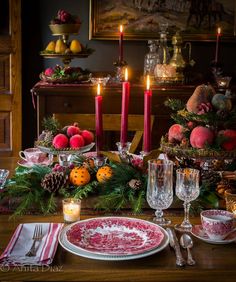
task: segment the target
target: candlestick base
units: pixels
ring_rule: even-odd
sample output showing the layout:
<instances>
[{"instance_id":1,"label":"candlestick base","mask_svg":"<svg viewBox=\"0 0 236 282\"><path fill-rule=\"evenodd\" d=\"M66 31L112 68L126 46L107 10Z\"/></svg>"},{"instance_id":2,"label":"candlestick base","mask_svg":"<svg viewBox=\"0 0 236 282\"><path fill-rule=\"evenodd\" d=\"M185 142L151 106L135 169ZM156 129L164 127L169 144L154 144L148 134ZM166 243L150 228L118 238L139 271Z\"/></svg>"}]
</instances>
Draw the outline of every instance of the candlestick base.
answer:
<instances>
[{"instance_id":1,"label":"candlestick base","mask_svg":"<svg viewBox=\"0 0 236 282\"><path fill-rule=\"evenodd\" d=\"M72 158L72 154L59 154L58 157L59 165L65 167L66 167L70 166Z\"/></svg>"},{"instance_id":2,"label":"candlestick base","mask_svg":"<svg viewBox=\"0 0 236 282\"><path fill-rule=\"evenodd\" d=\"M113 79L114 82L119 83L125 80L125 67L127 67L127 65L128 65L126 61L117 61L112 64L116 67L115 77Z\"/></svg>"},{"instance_id":3,"label":"candlestick base","mask_svg":"<svg viewBox=\"0 0 236 282\"><path fill-rule=\"evenodd\" d=\"M140 155L143 160L144 158L145 157L148 155L149 155L150 152L140 151Z\"/></svg>"},{"instance_id":4,"label":"candlestick base","mask_svg":"<svg viewBox=\"0 0 236 282\"><path fill-rule=\"evenodd\" d=\"M131 156L129 155L129 151L131 144L130 142L124 143L122 144L121 142L117 142L116 144L118 149L119 155L122 161L129 163L131 162Z\"/></svg>"},{"instance_id":5,"label":"candlestick base","mask_svg":"<svg viewBox=\"0 0 236 282\"><path fill-rule=\"evenodd\" d=\"M216 62L215 60L211 62L210 65L211 71L213 75L215 80L217 79L215 78L222 76L223 71L222 66L222 64L218 62Z\"/></svg>"},{"instance_id":6,"label":"candlestick base","mask_svg":"<svg viewBox=\"0 0 236 282\"><path fill-rule=\"evenodd\" d=\"M102 155L97 155L97 156L93 158L95 167L99 168L100 167L104 166L105 165L107 161L107 157L105 157Z\"/></svg>"}]
</instances>

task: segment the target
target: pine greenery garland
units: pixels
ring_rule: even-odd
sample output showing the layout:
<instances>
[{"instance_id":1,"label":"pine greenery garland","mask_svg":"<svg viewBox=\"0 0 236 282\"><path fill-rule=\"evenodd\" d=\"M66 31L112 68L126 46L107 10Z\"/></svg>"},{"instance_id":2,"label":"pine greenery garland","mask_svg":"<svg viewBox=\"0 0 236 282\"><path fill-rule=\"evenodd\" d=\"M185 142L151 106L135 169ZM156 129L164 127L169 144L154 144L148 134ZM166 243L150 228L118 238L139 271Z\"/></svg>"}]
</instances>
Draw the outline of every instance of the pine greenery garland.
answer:
<instances>
[{"instance_id":1,"label":"pine greenery garland","mask_svg":"<svg viewBox=\"0 0 236 282\"><path fill-rule=\"evenodd\" d=\"M139 213L142 208L145 196L146 182L147 182L146 178L146 174L129 164L123 163L113 163L111 165L113 172L113 176L100 187L99 189L101 196L98 197L98 202L95 208L101 209L108 210L106 211L113 210L118 210L122 208L128 207L130 205L134 213ZM142 186L140 190L135 190L129 187L128 182L133 179L138 179L142 181Z\"/></svg>"},{"instance_id":2,"label":"pine greenery garland","mask_svg":"<svg viewBox=\"0 0 236 282\"><path fill-rule=\"evenodd\" d=\"M29 169L21 167L17 167L14 177L8 181L5 188L1 194L0 192L0 199L3 199L4 197L15 198L19 199L20 203L14 212L12 216L13 217L25 214L27 212L33 207L40 212L44 214L56 212L56 204L55 193L50 193L41 187L41 180L46 174L51 172L51 168L44 166L36 166L36 165Z\"/></svg>"}]
</instances>

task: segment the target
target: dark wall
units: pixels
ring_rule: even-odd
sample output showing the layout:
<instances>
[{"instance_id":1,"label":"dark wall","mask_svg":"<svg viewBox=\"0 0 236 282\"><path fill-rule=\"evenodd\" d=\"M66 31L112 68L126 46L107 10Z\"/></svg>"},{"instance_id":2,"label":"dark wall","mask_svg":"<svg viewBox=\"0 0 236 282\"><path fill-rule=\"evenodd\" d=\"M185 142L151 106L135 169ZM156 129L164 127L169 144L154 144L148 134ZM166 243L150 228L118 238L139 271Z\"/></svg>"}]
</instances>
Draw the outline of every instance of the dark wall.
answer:
<instances>
[{"instance_id":1,"label":"dark wall","mask_svg":"<svg viewBox=\"0 0 236 282\"><path fill-rule=\"evenodd\" d=\"M80 33L77 37L83 44L87 44L92 48L96 51L89 57L85 59L76 59L73 61L73 65L79 65L84 68L88 68L92 71L110 71L114 70L113 63L118 57L118 41L93 40L89 40L89 0L39 0L40 7L42 35L42 49L46 48L48 41L58 38L51 35L48 25L59 9L64 9L73 14L79 15L82 22ZM143 70L144 55L148 50L146 41L125 41L124 46L124 55L132 70L141 71ZM196 62L196 70L204 72L208 67L211 60L214 59L215 51L215 42L193 42L192 51L193 58ZM236 45L231 43L227 44L220 44L220 51L219 58L224 64L224 69L232 73L236 73L236 57L234 54ZM60 63L60 61L45 59L44 64L45 67L55 65L55 63Z\"/></svg>"},{"instance_id":2,"label":"dark wall","mask_svg":"<svg viewBox=\"0 0 236 282\"><path fill-rule=\"evenodd\" d=\"M94 40L89 40L89 0L43 0L37 1L23 0L22 20L23 28L23 109L23 145L26 147L32 145L36 135L36 115L32 108L30 90L38 80L38 74L47 67L62 63L55 59L44 59L39 54L40 50L45 49L49 41L58 39L52 36L48 26L51 20L56 14L59 9L64 9L71 13L79 16L82 22L80 33L76 38L80 40L83 45L88 44L89 47L95 49L94 53L86 59L75 59L72 63L72 65L90 69L92 72L97 71L105 71L110 72L114 71L113 62L118 58L118 41ZM215 51L215 42L192 42L192 58L196 61L195 70L197 73L204 75L208 72L210 63L214 57ZM125 41L124 46L124 56L129 65L132 70L142 73L143 69L144 56L148 50L146 41ZM219 59L223 64L223 68L226 73L236 77L236 57L235 55L236 47L235 43L220 43L220 50Z\"/></svg>"}]
</instances>

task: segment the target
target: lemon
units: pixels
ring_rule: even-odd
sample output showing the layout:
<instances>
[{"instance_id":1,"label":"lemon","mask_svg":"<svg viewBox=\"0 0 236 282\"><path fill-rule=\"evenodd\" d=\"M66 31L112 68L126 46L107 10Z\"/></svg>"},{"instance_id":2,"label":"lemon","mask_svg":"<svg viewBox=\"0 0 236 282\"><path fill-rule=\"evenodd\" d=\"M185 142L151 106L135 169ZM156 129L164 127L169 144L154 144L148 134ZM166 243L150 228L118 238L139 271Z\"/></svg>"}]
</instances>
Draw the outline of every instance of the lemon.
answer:
<instances>
[{"instance_id":1,"label":"lemon","mask_svg":"<svg viewBox=\"0 0 236 282\"><path fill-rule=\"evenodd\" d=\"M80 42L78 40L74 39L75 40L72 40L70 45L70 49L73 53L77 53L81 52L82 48Z\"/></svg>"}]
</instances>

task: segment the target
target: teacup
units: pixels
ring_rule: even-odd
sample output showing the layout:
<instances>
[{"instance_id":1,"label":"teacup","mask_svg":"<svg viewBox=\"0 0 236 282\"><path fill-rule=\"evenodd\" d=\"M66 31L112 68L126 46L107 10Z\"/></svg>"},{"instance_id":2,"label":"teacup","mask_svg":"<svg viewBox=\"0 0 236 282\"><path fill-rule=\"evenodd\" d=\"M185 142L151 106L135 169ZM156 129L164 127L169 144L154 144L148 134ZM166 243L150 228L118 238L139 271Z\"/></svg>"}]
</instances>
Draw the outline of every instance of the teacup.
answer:
<instances>
[{"instance_id":1,"label":"teacup","mask_svg":"<svg viewBox=\"0 0 236 282\"><path fill-rule=\"evenodd\" d=\"M19 156L24 160L29 163L41 163L45 161L47 157L47 154L41 151L37 148L29 148L19 152Z\"/></svg>"},{"instance_id":2,"label":"teacup","mask_svg":"<svg viewBox=\"0 0 236 282\"><path fill-rule=\"evenodd\" d=\"M206 210L201 212L201 221L203 229L209 237L210 239L215 240L223 240L229 233L233 231L234 227L234 217L233 213L223 210Z\"/></svg>"}]
</instances>

